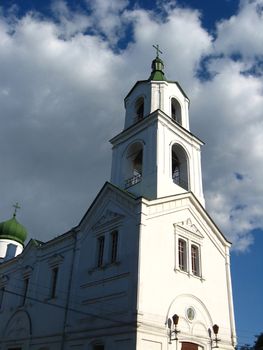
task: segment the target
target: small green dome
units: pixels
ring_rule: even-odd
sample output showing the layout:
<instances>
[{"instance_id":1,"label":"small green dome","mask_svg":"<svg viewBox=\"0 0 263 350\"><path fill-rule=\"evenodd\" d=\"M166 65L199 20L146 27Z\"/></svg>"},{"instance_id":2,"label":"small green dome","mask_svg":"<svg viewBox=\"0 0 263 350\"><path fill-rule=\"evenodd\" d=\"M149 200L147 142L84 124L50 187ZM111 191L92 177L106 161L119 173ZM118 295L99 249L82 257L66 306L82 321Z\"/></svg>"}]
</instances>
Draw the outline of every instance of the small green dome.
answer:
<instances>
[{"instance_id":1,"label":"small green dome","mask_svg":"<svg viewBox=\"0 0 263 350\"><path fill-rule=\"evenodd\" d=\"M0 239L8 239L13 240L22 244L24 244L25 241L27 236L27 231L24 226L21 225L16 219L15 213L14 216L10 219L1 223L0 224Z\"/></svg>"},{"instance_id":2,"label":"small green dome","mask_svg":"<svg viewBox=\"0 0 263 350\"><path fill-rule=\"evenodd\" d=\"M150 76L149 80L160 81L166 81L166 79L163 69L164 71L164 64L162 60L158 57L156 57L152 62L152 67L151 65L152 71L152 72Z\"/></svg>"}]
</instances>

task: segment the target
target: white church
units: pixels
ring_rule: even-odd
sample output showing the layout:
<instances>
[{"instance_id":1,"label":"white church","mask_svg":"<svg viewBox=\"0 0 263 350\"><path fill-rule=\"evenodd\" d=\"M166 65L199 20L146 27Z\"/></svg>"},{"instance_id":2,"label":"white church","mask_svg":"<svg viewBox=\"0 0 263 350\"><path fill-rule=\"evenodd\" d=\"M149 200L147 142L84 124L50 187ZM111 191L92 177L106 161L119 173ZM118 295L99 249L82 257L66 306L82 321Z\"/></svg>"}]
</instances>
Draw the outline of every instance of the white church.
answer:
<instances>
[{"instance_id":1,"label":"white church","mask_svg":"<svg viewBox=\"0 0 263 350\"><path fill-rule=\"evenodd\" d=\"M231 281L229 251L231 244L218 228L206 211L202 185L201 152L202 141L189 131L189 99L178 83L167 79L164 74L164 65L157 46L157 56L152 63L152 71L149 79L136 82L124 100L126 112L123 131L112 138L112 162L111 181L106 183L100 191L78 226L46 243L31 239L25 247L26 229L16 220L16 210L13 218L0 224L0 350L200 350L216 349L235 350L236 338Z\"/></svg>"}]
</instances>

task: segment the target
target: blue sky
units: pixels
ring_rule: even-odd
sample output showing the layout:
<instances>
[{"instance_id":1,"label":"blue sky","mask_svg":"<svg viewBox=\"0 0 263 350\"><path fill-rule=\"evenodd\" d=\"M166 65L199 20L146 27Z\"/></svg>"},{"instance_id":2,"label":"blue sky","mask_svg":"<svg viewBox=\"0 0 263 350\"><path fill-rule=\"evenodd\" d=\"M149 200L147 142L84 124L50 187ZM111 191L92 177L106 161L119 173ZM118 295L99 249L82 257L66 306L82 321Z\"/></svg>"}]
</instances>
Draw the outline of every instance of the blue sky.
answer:
<instances>
[{"instance_id":1,"label":"blue sky","mask_svg":"<svg viewBox=\"0 0 263 350\"><path fill-rule=\"evenodd\" d=\"M9 0L0 2L0 98L2 126L0 133L0 153L3 166L0 175L1 217L3 221L10 216L12 204L19 200L22 206L19 217L34 238L46 240L76 225L102 185L110 177L110 146L106 141L123 128L123 98L135 81L148 78L153 55L152 44L158 43L163 51L166 75L173 80L178 80L191 100L190 119L191 131L206 142L202 152L203 175L207 209L217 224L233 243L232 256L232 276L239 344L252 343L254 335L263 331L262 322L263 305L262 296L263 283L261 278L263 266L261 253L263 222L262 208L263 138L263 4L263 0L163 1L95 0L71 1Z\"/></svg>"}]
</instances>

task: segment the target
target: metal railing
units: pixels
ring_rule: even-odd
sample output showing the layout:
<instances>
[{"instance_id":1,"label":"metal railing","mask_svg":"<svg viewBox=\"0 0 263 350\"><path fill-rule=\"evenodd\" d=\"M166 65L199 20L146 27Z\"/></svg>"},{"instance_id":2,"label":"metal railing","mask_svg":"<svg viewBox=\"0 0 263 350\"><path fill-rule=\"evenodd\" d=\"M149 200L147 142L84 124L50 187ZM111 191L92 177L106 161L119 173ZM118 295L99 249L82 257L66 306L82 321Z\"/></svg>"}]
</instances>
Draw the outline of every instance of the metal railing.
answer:
<instances>
[{"instance_id":1,"label":"metal railing","mask_svg":"<svg viewBox=\"0 0 263 350\"><path fill-rule=\"evenodd\" d=\"M133 176L125 181L125 188L131 187L132 186L138 183L142 180L142 176L141 174L137 174Z\"/></svg>"}]
</instances>

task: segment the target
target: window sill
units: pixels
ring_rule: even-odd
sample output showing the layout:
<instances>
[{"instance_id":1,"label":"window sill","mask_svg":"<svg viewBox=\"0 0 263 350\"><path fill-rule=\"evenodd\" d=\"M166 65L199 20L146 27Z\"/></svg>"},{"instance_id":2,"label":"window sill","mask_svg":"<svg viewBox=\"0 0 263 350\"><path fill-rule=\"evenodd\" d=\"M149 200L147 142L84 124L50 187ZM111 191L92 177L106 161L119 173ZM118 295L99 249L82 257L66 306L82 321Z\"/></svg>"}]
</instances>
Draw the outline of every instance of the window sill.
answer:
<instances>
[{"instance_id":1,"label":"window sill","mask_svg":"<svg viewBox=\"0 0 263 350\"><path fill-rule=\"evenodd\" d=\"M117 262L109 263L105 264L99 267L91 268L93 269L88 270L88 273L91 274L97 271L103 271L107 269L115 266L119 266L120 265L120 261L115 261Z\"/></svg>"},{"instance_id":2,"label":"window sill","mask_svg":"<svg viewBox=\"0 0 263 350\"><path fill-rule=\"evenodd\" d=\"M196 279L201 281L201 282L205 281L205 280L202 275L198 276L200 275L195 275L192 273L188 271L186 271L176 268L174 268L175 273L179 272L189 277L189 278L193 278L192 277Z\"/></svg>"},{"instance_id":3,"label":"window sill","mask_svg":"<svg viewBox=\"0 0 263 350\"><path fill-rule=\"evenodd\" d=\"M56 296L54 297L49 297L45 299L45 302L57 302L55 301L59 298Z\"/></svg>"}]
</instances>

